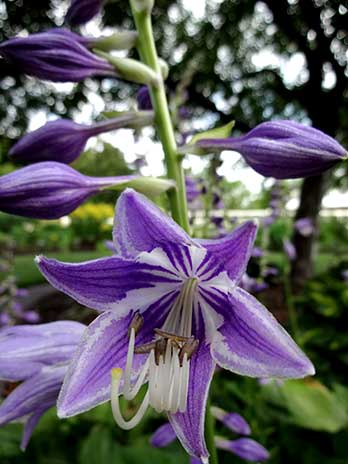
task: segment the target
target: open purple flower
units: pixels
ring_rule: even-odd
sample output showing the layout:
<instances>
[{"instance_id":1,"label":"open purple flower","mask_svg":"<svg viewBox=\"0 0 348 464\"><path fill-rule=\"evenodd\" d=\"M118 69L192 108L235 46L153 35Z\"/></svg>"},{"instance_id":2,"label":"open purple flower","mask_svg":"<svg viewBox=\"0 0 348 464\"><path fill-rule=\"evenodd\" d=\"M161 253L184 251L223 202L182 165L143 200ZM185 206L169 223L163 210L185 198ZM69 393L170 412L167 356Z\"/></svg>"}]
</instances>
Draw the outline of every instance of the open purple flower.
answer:
<instances>
[{"instance_id":1,"label":"open purple flower","mask_svg":"<svg viewBox=\"0 0 348 464\"><path fill-rule=\"evenodd\" d=\"M36 258L39 268L51 284L83 304L103 313L89 326L68 370L58 402L58 416L69 417L87 410L110 399L110 370L112 374L111 402L116 422L125 429L133 428L141 419L149 404L159 412L166 411L177 436L188 454L207 461L208 453L204 438L204 421L207 395L216 364L238 374L259 377L295 378L313 374L315 368L269 312L254 298L238 286L249 259L256 231L255 223L247 222L222 239L214 240L194 240L150 201L129 188L121 194L117 204L113 237L118 255L78 264L70 264L43 257ZM130 421L123 419L119 407L119 393L129 400L134 398L143 383L148 383L148 390L138 411Z\"/></svg>"},{"instance_id":2,"label":"open purple flower","mask_svg":"<svg viewBox=\"0 0 348 464\"><path fill-rule=\"evenodd\" d=\"M66 20L73 25L81 25L86 23L99 13L105 0L72 0L66 16Z\"/></svg>"},{"instance_id":3,"label":"open purple flower","mask_svg":"<svg viewBox=\"0 0 348 464\"><path fill-rule=\"evenodd\" d=\"M85 328L83 324L71 321L61 321L51 323L31 326L21 325L0 329L0 379L6 381L21 382L0 405L0 426L19 419L25 418L25 425L20 448L25 449L34 429L42 415L50 408L55 405L69 362Z\"/></svg>"},{"instance_id":4,"label":"open purple flower","mask_svg":"<svg viewBox=\"0 0 348 464\"><path fill-rule=\"evenodd\" d=\"M121 189L131 185L139 190L155 194L161 193L171 187L172 183L159 179L145 178L140 176L92 177L84 175L65 164L47 161L28 166L0 177L0 211L23 216L42 219L55 219L71 213L87 199L91 196L107 188Z\"/></svg>"},{"instance_id":5,"label":"open purple flower","mask_svg":"<svg viewBox=\"0 0 348 464\"><path fill-rule=\"evenodd\" d=\"M232 137L220 139L201 139L196 143L201 149L214 151L231 150L239 152L250 166L256 171L264 176L280 179L304 177L316 175L328 169L348 157L347 151L333 138L316 129L289 120L281 120L261 123L245 135L240 137Z\"/></svg>"},{"instance_id":6,"label":"open purple flower","mask_svg":"<svg viewBox=\"0 0 348 464\"><path fill-rule=\"evenodd\" d=\"M82 153L89 138L107 132L126 127L138 127L149 124L153 121L153 112L142 112L140 113L126 113L118 117L95 123L89 126L76 123L68 119L60 119L46 123L46 124L38 129L23 136L10 150L9 154L13 159L32 162L47 161L57 161L68 164L73 162Z\"/></svg>"},{"instance_id":7,"label":"open purple flower","mask_svg":"<svg viewBox=\"0 0 348 464\"><path fill-rule=\"evenodd\" d=\"M73 40L73 34L59 33L54 30L46 32L29 35L28 37L17 37L6 41L0 44L0 55L15 65L21 71L27 74L41 79L59 82L78 82L88 77L97 76L111 76L115 75L115 68L105 60L93 54L82 45L79 40Z\"/></svg>"}]
</instances>

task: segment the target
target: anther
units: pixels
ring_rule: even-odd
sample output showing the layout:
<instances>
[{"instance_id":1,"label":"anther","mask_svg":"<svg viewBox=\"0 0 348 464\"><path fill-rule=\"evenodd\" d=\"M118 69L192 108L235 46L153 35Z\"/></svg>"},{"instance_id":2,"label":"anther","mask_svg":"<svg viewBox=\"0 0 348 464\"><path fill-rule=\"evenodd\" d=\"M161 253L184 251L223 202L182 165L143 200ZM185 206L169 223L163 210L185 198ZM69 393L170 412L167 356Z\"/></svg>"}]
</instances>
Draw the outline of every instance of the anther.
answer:
<instances>
[{"instance_id":1,"label":"anther","mask_svg":"<svg viewBox=\"0 0 348 464\"><path fill-rule=\"evenodd\" d=\"M130 337L131 331L133 328L136 336L139 332L143 324L144 320L143 316L138 312L137 311L134 315L132 320L128 329L128 337Z\"/></svg>"},{"instance_id":2,"label":"anther","mask_svg":"<svg viewBox=\"0 0 348 464\"><path fill-rule=\"evenodd\" d=\"M135 347L134 352L136 354L143 354L150 353L152 349L155 349L156 342L152 342L148 343Z\"/></svg>"},{"instance_id":3,"label":"anther","mask_svg":"<svg viewBox=\"0 0 348 464\"><path fill-rule=\"evenodd\" d=\"M156 365L159 365L160 357L161 355L164 359L164 357L166 350L167 344L167 340L163 338L161 338L155 342L155 361Z\"/></svg>"},{"instance_id":4,"label":"anther","mask_svg":"<svg viewBox=\"0 0 348 464\"><path fill-rule=\"evenodd\" d=\"M199 340L195 339L192 338L192 339L188 341L184 344L180 350L179 355L180 367L181 365L182 368L184 359L185 353L187 356L187 360L189 360L196 351L198 348L199 344Z\"/></svg>"},{"instance_id":5,"label":"anther","mask_svg":"<svg viewBox=\"0 0 348 464\"><path fill-rule=\"evenodd\" d=\"M186 337L177 335L173 333L167 332L157 328L155 328L154 331L156 334L164 338L165 339L169 339L178 342L185 342L189 341L191 337Z\"/></svg>"}]
</instances>

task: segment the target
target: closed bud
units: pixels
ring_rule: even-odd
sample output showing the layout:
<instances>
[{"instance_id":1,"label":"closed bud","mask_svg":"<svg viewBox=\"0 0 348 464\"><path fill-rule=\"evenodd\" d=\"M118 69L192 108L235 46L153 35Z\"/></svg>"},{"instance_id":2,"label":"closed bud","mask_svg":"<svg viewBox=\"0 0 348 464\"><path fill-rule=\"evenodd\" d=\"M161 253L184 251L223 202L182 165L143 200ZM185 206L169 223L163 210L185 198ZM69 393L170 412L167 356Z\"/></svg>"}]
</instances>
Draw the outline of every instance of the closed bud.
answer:
<instances>
[{"instance_id":1,"label":"closed bud","mask_svg":"<svg viewBox=\"0 0 348 464\"><path fill-rule=\"evenodd\" d=\"M223 450L231 452L236 455L242 459L253 462L265 461L270 457L268 451L260 444L254 440L249 438L242 438L235 440L227 440L216 436L215 441L216 447Z\"/></svg>"},{"instance_id":2,"label":"closed bud","mask_svg":"<svg viewBox=\"0 0 348 464\"><path fill-rule=\"evenodd\" d=\"M150 14L153 8L154 4L154 0L132 0L132 2L131 2L134 9L137 13L145 13Z\"/></svg>"},{"instance_id":3,"label":"closed bud","mask_svg":"<svg viewBox=\"0 0 348 464\"><path fill-rule=\"evenodd\" d=\"M45 80L49 80L59 82L77 82L91 76L115 75L115 71L113 66L105 60L95 55L85 48L83 44L86 40L76 34L65 31L57 33L56 28L50 31L30 35L24 38L20 37L11 39L0 44L0 55L12 63L21 71L29 75ZM78 40L75 36L80 37Z\"/></svg>"},{"instance_id":4,"label":"closed bud","mask_svg":"<svg viewBox=\"0 0 348 464\"><path fill-rule=\"evenodd\" d=\"M138 33L134 31L119 31L111 35L94 39L94 47L105 52L116 50L128 50L134 47L136 44Z\"/></svg>"},{"instance_id":5,"label":"closed bud","mask_svg":"<svg viewBox=\"0 0 348 464\"><path fill-rule=\"evenodd\" d=\"M57 219L72 212L89 197L105 189L111 189L122 190L128 187L133 187L144 193L158 194L174 186L171 181L133 176L104 177L98 178L84 175L64 164L55 162L43 162L28 166L6 175L0 176L0 211L32 218L45 219ZM155 188L151 187L152 182L156 183Z\"/></svg>"},{"instance_id":6,"label":"closed bud","mask_svg":"<svg viewBox=\"0 0 348 464\"><path fill-rule=\"evenodd\" d=\"M165 447L171 443L176 439L176 435L170 423L165 423L156 430L153 434L150 439L150 445L156 448L161 448Z\"/></svg>"},{"instance_id":7,"label":"closed bud","mask_svg":"<svg viewBox=\"0 0 348 464\"><path fill-rule=\"evenodd\" d=\"M251 431L250 426L242 416L238 414L233 412L229 413L217 407L212 407L211 410L212 415L218 420L220 421L227 427L234 432L243 435L250 435Z\"/></svg>"},{"instance_id":8,"label":"closed bud","mask_svg":"<svg viewBox=\"0 0 348 464\"><path fill-rule=\"evenodd\" d=\"M66 21L73 25L81 25L86 23L99 13L105 1L106 0L71 0L70 6L66 15Z\"/></svg>"},{"instance_id":9,"label":"closed bud","mask_svg":"<svg viewBox=\"0 0 348 464\"><path fill-rule=\"evenodd\" d=\"M285 179L305 177L317 175L333 166L348 157L347 151L336 141L331 137L316 129L289 120L281 120L262 123L245 135L240 137L215 139L202 139L197 142L196 146L205 151L214 151L231 150L239 152L250 166L256 171L264 176Z\"/></svg>"},{"instance_id":10,"label":"closed bud","mask_svg":"<svg viewBox=\"0 0 348 464\"><path fill-rule=\"evenodd\" d=\"M23 136L11 149L9 153L10 157L17 160L32 162L49 161L58 161L62 163L68 164L74 161L82 153L89 138L103 133L115 130L119 128L138 128L153 123L153 112L130 112L122 114L118 117L110 119L90 125L90 126L79 124L67 119L61 119L49 122L38 129Z\"/></svg>"}]
</instances>

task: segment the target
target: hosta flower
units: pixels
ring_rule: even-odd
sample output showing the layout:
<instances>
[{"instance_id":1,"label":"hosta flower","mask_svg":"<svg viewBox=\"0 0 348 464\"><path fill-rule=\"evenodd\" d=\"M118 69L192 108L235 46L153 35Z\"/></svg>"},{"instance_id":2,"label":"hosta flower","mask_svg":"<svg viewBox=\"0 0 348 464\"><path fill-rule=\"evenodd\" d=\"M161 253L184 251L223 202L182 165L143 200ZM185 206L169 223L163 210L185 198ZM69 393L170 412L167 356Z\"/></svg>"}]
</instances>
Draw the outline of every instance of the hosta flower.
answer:
<instances>
[{"instance_id":1,"label":"hosta flower","mask_svg":"<svg viewBox=\"0 0 348 464\"><path fill-rule=\"evenodd\" d=\"M12 63L21 71L27 74L41 79L59 82L77 82L89 77L96 76L115 75L115 70L113 66L105 60L93 54L82 45L79 40L74 40L72 33L68 35L52 31L29 35L28 37L19 37L8 40L0 44L0 55Z\"/></svg>"},{"instance_id":2,"label":"hosta flower","mask_svg":"<svg viewBox=\"0 0 348 464\"><path fill-rule=\"evenodd\" d=\"M117 204L113 236L117 255L78 264L70 264L43 257L36 258L39 268L51 284L83 304L103 313L89 326L69 368L58 402L59 417L68 417L82 412L110 399L110 371L112 370L111 402L116 422L125 429L133 427L140 421L149 404L159 412L166 412L178 438L190 455L206 460L208 455L204 439L204 420L207 395L216 364L239 374L257 377L302 377L314 373L313 365L273 317L256 299L237 286L246 268L256 231L254 223L246 223L221 240L194 240L151 202L129 188L121 194ZM129 422L124 419L119 408L119 394L129 400L134 398L143 383L147 383L147 392L138 411Z\"/></svg>"},{"instance_id":3,"label":"hosta flower","mask_svg":"<svg viewBox=\"0 0 348 464\"><path fill-rule=\"evenodd\" d=\"M347 151L334 139L319 130L289 120L281 120L262 123L243 136L218 139L200 139L196 145L208 151L214 151L231 150L239 152L250 166L256 171L266 177L270 176L280 179L304 177L316 175L322 172L348 157Z\"/></svg>"},{"instance_id":4,"label":"hosta flower","mask_svg":"<svg viewBox=\"0 0 348 464\"><path fill-rule=\"evenodd\" d=\"M99 13L105 0L72 0L66 16L66 20L73 25L80 25L86 23Z\"/></svg>"},{"instance_id":5,"label":"hosta flower","mask_svg":"<svg viewBox=\"0 0 348 464\"><path fill-rule=\"evenodd\" d=\"M89 126L76 123L68 119L60 119L46 123L46 124L38 129L23 136L10 150L9 154L13 159L32 162L45 161L57 161L68 164L73 162L82 153L89 138L107 132L126 127L139 127L149 124L153 121L153 112L143 112L141 113L126 113L118 117L95 123Z\"/></svg>"},{"instance_id":6,"label":"hosta flower","mask_svg":"<svg viewBox=\"0 0 348 464\"><path fill-rule=\"evenodd\" d=\"M221 422L228 428L234 432L243 435L250 435L251 431L250 427L246 420L240 415L234 412L227 412L215 406L211 408L212 415Z\"/></svg>"},{"instance_id":7,"label":"hosta flower","mask_svg":"<svg viewBox=\"0 0 348 464\"><path fill-rule=\"evenodd\" d=\"M21 419L25 420L24 432L22 437L21 448L25 450L34 429L42 415L50 408L55 405L69 362L85 328L83 324L71 321L61 321L51 323L31 326L21 325L0 329L0 379L6 381L21 382L7 397L0 405L0 426Z\"/></svg>"},{"instance_id":8,"label":"hosta flower","mask_svg":"<svg viewBox=\"0 0 348 464\"><path fill-rule=\"evenodd\" d=\"M171 181L132 175L127 176L105 177L98 178L84 175L65 164L47 161L28 166L0 177L0 211L32 218L47 219L55 219L71 213L87 199L91 196L105 189L110 188L117 190L132 186L143 192L154 195L163 192L174 186Z\"/></svg>"},{"instance_id":9,"label":"hosta flower","mask_svg":"<svg viewBox=\"0 0 348 464\"><path fill-rule=\"evenodd\" d=\"M286 239L284 239L283 242L283 249L288 258L292 261L295 260L297 255L296 250L294 245L290 240Z\"/></svg>"}]
</instances>

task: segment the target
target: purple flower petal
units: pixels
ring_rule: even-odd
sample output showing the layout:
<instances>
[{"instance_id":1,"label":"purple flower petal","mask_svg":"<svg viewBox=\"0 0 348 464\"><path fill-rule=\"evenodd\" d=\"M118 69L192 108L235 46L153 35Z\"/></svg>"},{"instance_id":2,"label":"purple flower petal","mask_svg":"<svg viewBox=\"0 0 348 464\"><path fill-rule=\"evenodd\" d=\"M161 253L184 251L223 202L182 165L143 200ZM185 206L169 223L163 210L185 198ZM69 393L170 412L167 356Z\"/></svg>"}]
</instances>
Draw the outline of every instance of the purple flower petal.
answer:
<instances>
[{"instance_id":1,"label":"purple flower petal","mask_svg":"<svg viewBox=\"0 0 348 464\"><path fill-rule=\"evenodd\" d=\"M313 234L315 229L314 228L313 220L310 218L301 218L296 221L295 220L294 226L295 230L299 232L302 236L307 237Z\"/></svg>"},{"instance_id":2,"label":"purple flower petal","mask_svg":"<svg viewBox=\"0 0 348 464\"><path fill-rule=\"evenodd\" d=\"M57 404L59 417L69 417L86 411L110 399L111 369L118 367L124 369L128 348L128 329L133 316L130 314L120 319L112 313L108 312L102 314L89 325L69 367ZM170 306L173 301L173 297L165 297L148 308L144 315L144 325L137 336L136 343L140 345L153 340L153 328L161 326ZM139 372L146 359L145 355L135 355L134 360L134 375Z\"/></svg>"},{"instance_id":3,"label":"purple flower petal","mask_svg":"<svg viewBox=\"0 0 348 464\"><path fill-rule=\"evenodd\" d=\"M152 436L151 435L150 442L151 446L158 448L162 448L165 447L171 443L176 439L176 435L170 423L165 423L156 430Z\"/></svg>"},{"instance_id":4,"label":"purple flower petal","mask_svg":"<svg viewBox=\"0 0 348 464\"><path fill-rule=\"evenodd\" d=\"M147 86L142 86L137 93L136 98L139 110L151 110L153 109L149 90Z\"/></svg>"},{"instance_id":5,"label":"purple flower petal","mask_svg":"<svg viewBox=\"0 0 348 464\"><path fill-rule=\"evenodd\" d=\"M50 404L46 405L46 406L36 410L36 412L30 415L27 419L25 423L21 441L20 449L24 452L29 442L33 432L40 419L45 412L51 407L54 405Z\"/></svg>"},{"instance_id":6,"label":"purple flower petal","mask_svg":"<svg viewBox=\"0 0 348 464\"><path fill-rule=\"evenodd\" d=\"M297 255L295 247L291 241L287 239L284 239L283 242L283 247L284 251L289 259L292 261L295 260Z\"/></svg>"},{"instance_id":7,"label":"purple flower petal","mask_svg":"<svg viewBox=\"0 0 348 464\"><path fill-rule=\"evenodd\" d=\"M219 328L218 333L211 345L211 351L215 361L222 367L239 374L255 377L301 378L314 373L314 368L309 360L266 308L252 296L240 288L236 288L230 298L230 307L222 305L220 310L224 317L224 324Z\"/></svg>"},{"instance_id":8,"label":"purple flower petal","mask_svg":"<svg viewBox=\"0 0 348 464\"><path fill-rule=\"evenodd\" d=\"M115 226L114 227L113 236L117 252L126 257L133 257L144 251L150 251L157 247L161 247L168 242L173 242L179 244L193 244L192 239L185 233L183 229L179 226L155 205L144 196L131 189L126 189L120 196L116 206Z\"/></svg>"},{"instance_id":9,"label":"purple flower petal","mask_svg":"<svg viewBox=\"0 0 348 464\"><path fill-rule=\"evenodd\" d=\"M260 124L244 136L240 137L220 139L202 139L197 142L198 146L208 150L233 150L239 152L253 169L266 177L270 176L279 179L304 177L316 175L333 166L347 157L347 151L331 137L316 129L289 120L279 120Z\"/></svg>"},{"instance_id":10,"label":"purple flower petal","mask_svg":"<svg viewBox=\"0 0 348 464\"><path fill-rule=\"evenodd\" d=\"M215 368L215 364L211 356L209 346L205 343L204 328L202 319L199 320L200 325L194 331L195 338L201 341L198 349L191 359L190 364L189 390L187 401L187 409L185 413L169 414L169 420L177 436L187 453L198 459L203 459L208 458L209 454L205 444L204 429L206 406L208 395L210 385Z\"/></svg>"},{"instance_id":11,"label":"purple flower petal","mask_svg":"<svg viewBox=\"0 0 348 464\"><path fill-rule=\"evenodd\" d=\"M0 379L4 380L15 381L23 380L31 376L39 371L45 366L68 361L72 356L80 339L85 326L77 322L69 321L62 321L34 326L18 326L8 327L0 330Z\"/></svg>"},{"instance_id":12,"label":"purple flower petal","mask_svg":"<svg viewBox=\"0 0 348 464\"><path fill-rule=\"evenodd\" d=\"M65 364L58 366L49 366L45 367L39 372L22 383L0 404L0 425L3 425L14 420L33 413L44 408L47 409L55 404L58 396L67 367Z\"/></svg>"},{"instance_id":13,"label":"purple flower petal","mask_svg":"<svg viewBox=\"0 0 348 464\"><path fill-rule=\"evenodd\" d=\"M259 461L263 461L267 460L270 456L268 451L260 444L254 440L249 438L242 438L232 441L221 438L216 438L215 441L217 448L225 450L231 452L236 455L245 460L254 462Z\"/></svg>"},{"instance_id":14,"label":"purple flower petal","mask_svg":"<svg viewBox=\"0 0 348 464\"><path fill-rule=\"evenodd\" d=\"M246 269L251 253L257 230L256 224L250 221L243 224L226 236L220 239L210 239L196 240L209 251L217 261L224 265L227 271L229 276L232 281L239 282Z\"/></svg>"},{"instance_id":15,"label":"purple flower petal","mask_svg":"<svg viewBox=\"0 0 348 464\"><path fill-rule=\"evenodd\" d=\"M162 296L175 290L180 282L174 274L161 267L122 258L115 256L79 263L66 263L43 257L37 257L38 267L47 280L56 288L72 297L81 304L100 311L113 311L120 317L128 314L130 310L136 310L156 301Z\"/></svg>"}]
</instances>

